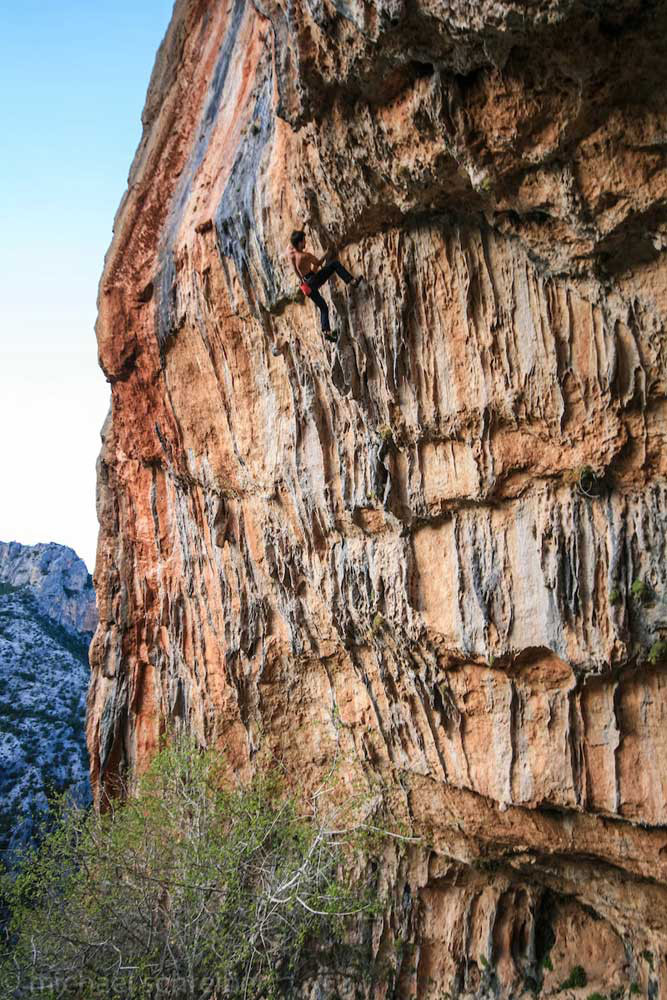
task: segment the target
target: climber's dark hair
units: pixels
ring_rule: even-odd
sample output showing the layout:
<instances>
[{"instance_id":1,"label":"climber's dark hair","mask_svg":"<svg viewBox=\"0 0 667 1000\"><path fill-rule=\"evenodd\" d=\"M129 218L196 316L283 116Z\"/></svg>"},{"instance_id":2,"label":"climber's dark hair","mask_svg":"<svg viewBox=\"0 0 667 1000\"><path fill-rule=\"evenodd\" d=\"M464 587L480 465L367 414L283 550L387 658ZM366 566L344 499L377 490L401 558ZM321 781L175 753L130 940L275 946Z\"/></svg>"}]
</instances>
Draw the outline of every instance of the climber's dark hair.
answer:
<instances>
[{"instance_id":1,"label":"climber's dark hair","mask_svg":"<svg viewBox=\"0 0 667 1000\"><path fill-rule=\"evenodd\" d=\"M294 230L291 235L290 240L292 246L297 250L299 245L305 238L305 232L300 230Z\"/></svg>"}]
</instances>

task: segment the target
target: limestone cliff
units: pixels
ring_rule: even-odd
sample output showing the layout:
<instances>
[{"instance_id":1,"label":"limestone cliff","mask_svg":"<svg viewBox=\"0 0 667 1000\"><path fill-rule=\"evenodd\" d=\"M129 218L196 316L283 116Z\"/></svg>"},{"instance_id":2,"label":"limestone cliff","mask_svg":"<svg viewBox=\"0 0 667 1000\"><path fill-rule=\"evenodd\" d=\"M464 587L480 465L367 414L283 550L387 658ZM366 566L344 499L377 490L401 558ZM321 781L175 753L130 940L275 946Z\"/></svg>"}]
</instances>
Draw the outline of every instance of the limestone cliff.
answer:
<instances>
[{"instance_id":1,"label":"limestone cliff","mask_svg":"<svg viewBox=\"0 0 667 1000\"><path fill-rule=\"evenodd\" d=\"M667 988L667 743L666 384L664 316L667 305L667 4L648 0L289 0L178 0L149 88L143 130L100 286L98 336L101 364L113 388L99 469L100 539L96 571L100 624L93 643L88 732L94 786L112 790L119 770L146 762L168 722L185 723L205 742L219 745L242 777L273 754L295 780L312 784L338 755L347 780L379 785L424 844L396 863L392 899L376 936L393 969L377 997L554 994L658 995ZM284 249L292 228L304 227L315 250L335 244L345 265L368 280L352 292L333 282L325 290L341 333L337 346L324 343L313 304L301 301ZM577 990L573 967L582 966L588 985Z\"/></svg>"}]
</instances>

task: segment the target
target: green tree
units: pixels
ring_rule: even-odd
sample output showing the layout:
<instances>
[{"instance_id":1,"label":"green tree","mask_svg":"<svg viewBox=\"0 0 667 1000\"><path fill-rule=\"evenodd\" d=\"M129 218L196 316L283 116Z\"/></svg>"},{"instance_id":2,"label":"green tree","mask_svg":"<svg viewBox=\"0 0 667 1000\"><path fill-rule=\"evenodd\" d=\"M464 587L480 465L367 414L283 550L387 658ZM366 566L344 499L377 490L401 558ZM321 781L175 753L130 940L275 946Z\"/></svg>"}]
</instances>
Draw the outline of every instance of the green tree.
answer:
<instances>
[{"instance_id":1,"label":"green tree","mask_svg":"<svg viewBox=\"0 0 667 1000\"><path fill-rule=\"evenodd\" d=\"M288 998L332 960L344 941L348 919L373 914L377 903L368 883L348 873L367 870L358 858L361 827L340 822L341 817L323 816L317 795L300 808L275 776L261 777L242 789L225 788L219 754L199 751L189 743L178 741L161 752L122 804L114 804L106 813L62 807L57 823L38 848L28 852L17 872L2 877L3 906L9 914L4 950L0 960L0 996L27 997L39 983L40 995L51 1000L97 1000L101 997L135 1000L151 997ZM359 976L350 952L345 945L348 976Z\"/></svg>"}]
</instances>

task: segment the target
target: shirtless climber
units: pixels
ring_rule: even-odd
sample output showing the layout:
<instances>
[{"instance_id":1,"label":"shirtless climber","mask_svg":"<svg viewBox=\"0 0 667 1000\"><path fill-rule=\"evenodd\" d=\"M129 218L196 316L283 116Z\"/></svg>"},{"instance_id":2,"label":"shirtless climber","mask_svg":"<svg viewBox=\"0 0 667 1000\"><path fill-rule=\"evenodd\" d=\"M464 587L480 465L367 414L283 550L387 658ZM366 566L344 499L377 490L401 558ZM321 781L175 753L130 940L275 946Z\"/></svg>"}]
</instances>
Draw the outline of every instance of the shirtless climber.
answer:
<instances>
[{"instance_id":1,"label":"shirtless climber","mask_svg":"<svg viewBox=\"0 0 667 1000\"><path fill-rule=\"evenodd\" d=\"M322 330L326 339L332 342L336 342L338 334L330 329L328 305L318 290L335 272L346 284L356 287L362 279L361 276L354 277L335 259L323 266L329 252L319 259L305 250L305 233L296 229L291 235L288 253L295 271L301 282L301 289L320 310Z\"/></svg>"}]
</instances>

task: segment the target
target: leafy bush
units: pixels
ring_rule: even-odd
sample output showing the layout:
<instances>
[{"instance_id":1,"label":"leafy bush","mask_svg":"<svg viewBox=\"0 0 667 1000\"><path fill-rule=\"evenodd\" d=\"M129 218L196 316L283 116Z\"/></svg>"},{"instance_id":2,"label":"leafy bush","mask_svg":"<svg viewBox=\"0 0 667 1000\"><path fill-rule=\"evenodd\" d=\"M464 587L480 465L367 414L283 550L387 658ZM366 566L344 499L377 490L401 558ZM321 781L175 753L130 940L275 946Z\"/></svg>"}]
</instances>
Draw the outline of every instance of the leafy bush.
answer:
<instances>
[{"instance_id":1,"label":"leafy bush","mask_svg":"<svg viewBox=\"0 0 667 1000\"><path fill-rule=\"evenodd\" d=\"M667 642L663 640L658 640L652 645L648 654L648 662L653 665L655 665L667 658Z\"/></svg>"},{"instance_id":2,"label":"leafy bush","mask_svg":"<svg viewBox=\"0 0 667 1000\"><path fill-rule=\"evenodd\" d=\"M640 579L636 579L631 586L631 594L636 601L641 604L646 604L650 602L652 597L652 593L650 587L645 582Z\"/></svg>"},{"instance_id":3,"label":"leafy bush","mask_svg":"<svg viewBox=\"0 0 667 1000\"><path fill-rule=\"evenodd\" d=\"M123 805L113 805L107 813L66 808L40 847L27 854L16 876L3 875L1 907L10 913L3 953L0 957L0 996L27 997L38 982L42 997L84 1000L161 997L275 998L289 996L341 953L348 917L373 914L376 905L369 887L349 875L358 845L355 832L332 830L318 813L317 798L310 801L310 815L305 818L274 776L260 778L240 790L224 789L220 757L212 752L200 753L185 742L163 749ZM346 951L346 974L357 979L360 973Z\"/></svg>"},{"instance_id":4,"label":"leafy bush","mask_svg":"<svg viewBox=\"0 0 667 1000\"><path fill-rule=\"evenodd\" d=\"M574 989L586 986L587 982L587 976L583 967L579 965L573 967L567 979L560 985L559 990L560 991L567 989Z\"/></svg>"}]
</instances>

